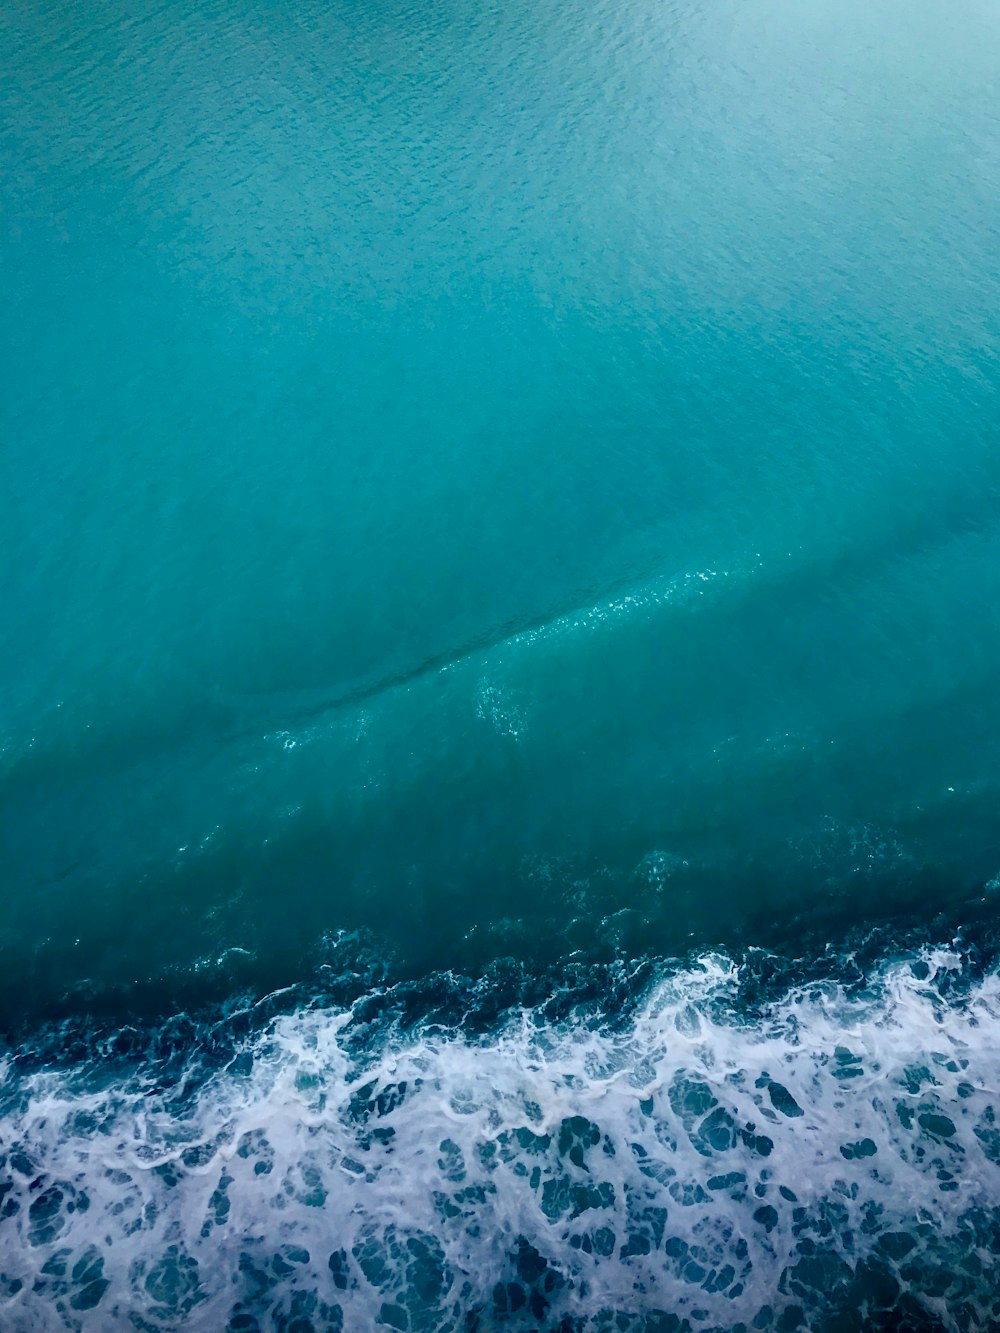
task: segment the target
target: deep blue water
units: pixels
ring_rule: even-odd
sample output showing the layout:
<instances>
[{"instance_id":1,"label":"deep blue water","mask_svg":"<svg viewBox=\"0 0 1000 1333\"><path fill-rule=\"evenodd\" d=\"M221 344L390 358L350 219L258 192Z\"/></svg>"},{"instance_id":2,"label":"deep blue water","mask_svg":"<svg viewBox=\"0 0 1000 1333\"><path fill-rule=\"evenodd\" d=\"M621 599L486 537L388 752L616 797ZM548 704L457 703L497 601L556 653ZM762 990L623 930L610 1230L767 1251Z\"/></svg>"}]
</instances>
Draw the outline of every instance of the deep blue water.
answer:
<instances>
[{"instance_id":1,"label":"deep blue water","mask_svg":"<svg viewBox=\"0 0 1000 1333\"><path fill-rule=\"evenodd\" d=\"M598 1331L988 1329L1000 1326L1000 265L1000 11L992 0L671 0L484 2L9 0L0 24L0 1331Z\"/></svg>"}]
</instances>

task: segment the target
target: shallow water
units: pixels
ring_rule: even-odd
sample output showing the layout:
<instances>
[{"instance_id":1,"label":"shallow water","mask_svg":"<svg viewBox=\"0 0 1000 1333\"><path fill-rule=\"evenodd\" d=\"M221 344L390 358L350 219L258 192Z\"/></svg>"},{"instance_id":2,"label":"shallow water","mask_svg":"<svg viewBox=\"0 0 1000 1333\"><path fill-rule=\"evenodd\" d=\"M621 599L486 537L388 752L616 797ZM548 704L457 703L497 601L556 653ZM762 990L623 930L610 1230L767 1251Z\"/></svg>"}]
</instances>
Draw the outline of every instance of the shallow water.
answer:
<instances>
[{"instance_id":1,"label":"shallow water","mask_svg":"<svg viewBox=\"0 0 1000 1333\"><path fill-rule=\"evenodd\" d=\"M8 1329L426 1329L991 1328L997 1285L997 965L1000 436L1000 17L993 3L712 3L367 5L13 0L0 16L0 1029L0 1328Z\"/></svg>"}]
</instances>

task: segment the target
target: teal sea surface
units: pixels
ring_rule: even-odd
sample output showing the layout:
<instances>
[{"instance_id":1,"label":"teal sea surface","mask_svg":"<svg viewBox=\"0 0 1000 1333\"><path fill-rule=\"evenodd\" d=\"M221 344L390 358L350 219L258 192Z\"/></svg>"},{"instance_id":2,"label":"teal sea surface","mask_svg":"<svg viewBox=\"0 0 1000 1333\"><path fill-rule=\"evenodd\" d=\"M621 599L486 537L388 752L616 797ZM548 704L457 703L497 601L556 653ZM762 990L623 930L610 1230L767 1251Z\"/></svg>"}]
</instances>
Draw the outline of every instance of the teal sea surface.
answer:
<instances>
[{"instance_id":1,"label":"teal sea surface","mask_svg":"<svg viewBox=\"0 0 1000 1333\"><path fill-rule=\"evenodd\" d=\"M1000 5L985 0L106 0L7 0L0 17L0 1333L367 1333L706 1333L991 1330L1000 1323Z\"/></svg>"}]
</instances>

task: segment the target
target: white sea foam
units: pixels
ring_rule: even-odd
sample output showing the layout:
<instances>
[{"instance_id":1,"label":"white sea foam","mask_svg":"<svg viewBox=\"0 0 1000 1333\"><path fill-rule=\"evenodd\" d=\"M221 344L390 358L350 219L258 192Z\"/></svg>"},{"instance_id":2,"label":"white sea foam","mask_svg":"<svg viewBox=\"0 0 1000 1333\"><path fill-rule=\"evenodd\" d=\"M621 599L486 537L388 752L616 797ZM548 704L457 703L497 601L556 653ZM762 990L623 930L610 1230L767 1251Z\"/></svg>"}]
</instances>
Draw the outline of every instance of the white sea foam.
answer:
<instances>
[{"instance_id":1,"label":"white sea foam","mask_svg":"<svg viewBox=\"0 0 1000 1333\"><path fill-rule=\"evenodd\" d=\"M2 1091L0 1198L0 1328L11 1333L56 1329L320 1330L343 1329L818 1328L836 1311L863 1327L906 1300L928 1328L989 1328L1000 1318L993 1272L1000 1225L1000 978L966 977L960 953L942 949L884 967L860 996L832 983L795 987L750 1014L735 965L719 955L664 973L639 1010L617 1027L521 1012L487 1038L444 1029L363 1033L357 1012L309 1009L278 1017L208 1079L191 1070L160 1087L152 1063L124 1082L101 1079L101 1065L23 1074L9 1061Z\"/></svg>"}]
</instances>

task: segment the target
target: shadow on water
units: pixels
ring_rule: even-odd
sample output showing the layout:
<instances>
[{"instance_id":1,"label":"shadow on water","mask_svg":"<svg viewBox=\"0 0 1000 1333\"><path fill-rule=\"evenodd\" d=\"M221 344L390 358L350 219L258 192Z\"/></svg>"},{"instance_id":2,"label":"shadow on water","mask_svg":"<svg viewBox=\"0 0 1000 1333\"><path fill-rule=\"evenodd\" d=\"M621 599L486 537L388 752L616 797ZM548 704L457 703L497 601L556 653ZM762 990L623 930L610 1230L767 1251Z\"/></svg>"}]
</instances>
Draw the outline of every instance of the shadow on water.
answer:
<instances>
[{"instance_id":1,"label":"shadow on water","mask_svg":"<svg viewBox=\"0 0 1000 1333\"><path fill-rule=\"evenodd\" d=\"M434 793L404 809L377 806L351 828L331 827L323 809L305 809L281 836L251 851L240 838L218 840L194 860L103 889L104 900L95 911L94 889L72 877L37 897L18 921L8 921L0 957L0 1006L5 1026L84 1012L148 1019L247 990L257 995L302 983L322 985L338 975L340 941L367 937L398 980L432 975L445 958L456 973L486 977L502 958L521 968L545 970L568 958L590 964L625 958L673 956L715 946L734 953L751 946L796 956L821 955L829 942L863 923L920 926L939 937L995 915L1000 848L995 817L997 787L989 782L887 815L882 824L814 815L822 792L829 791L833 767L847 790L891 736L886 731L820 765L814 756L786 755L771 795L797 790L798 806L758 818L769 794L766 774L738 802L732 790L701 788L702 821L684 814L684 831L664 840L652 827L625 827L602 842L600 859L575 853L570 843L553 856L529 829L508 829L509 812L481 807L473 835L459 845L448 810L435 809ZM967 742L976 744L975 709L967 710ZM724 839L710 812L724 808L728 818ZM914 717L895 723L902 732Z\"/></svg>"}]
</instances>

